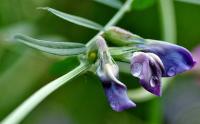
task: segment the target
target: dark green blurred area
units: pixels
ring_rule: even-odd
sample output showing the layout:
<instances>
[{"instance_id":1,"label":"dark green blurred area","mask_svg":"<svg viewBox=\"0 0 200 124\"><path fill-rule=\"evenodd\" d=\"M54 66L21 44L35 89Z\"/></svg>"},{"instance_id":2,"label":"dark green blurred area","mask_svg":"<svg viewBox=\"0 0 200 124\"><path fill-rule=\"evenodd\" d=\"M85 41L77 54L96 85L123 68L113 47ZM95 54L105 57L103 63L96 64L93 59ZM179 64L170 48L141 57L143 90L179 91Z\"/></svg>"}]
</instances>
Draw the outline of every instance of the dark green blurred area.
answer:
<instances>
[{"instance_id":1,"label":"dark green blurred area","mask_svg":"<svg viewBox=\"0 0 200 124\"><path fill-rule=\"evenodd\" d=\"M13 36L18 33L22 33L37 38L61 40L73 42L80 42L85 43L98 32L72 24L54 16L47 12L35 9L38 7L47 6L72 14L84 17L104 25L115 14L116 10L90 0L33 0L0 0L0 120L1 120L33 93L38 89L47 83L68 72L79 64L76 58L71 58L57 57L53 55L49 55L27 47L12 40ZM118 113L111 110L104 95L102 87L97 77L91 73L86 73L84 75L72 80L51 95L46 99L33 111L29 115L22 123L25 124L155 124L168 123L173 124L178 121L171 121L169 115L173 116L176 113L165 111L172 108L165 104L176 96L172 90L176 91L176 87L184 86L188 87L192 84L200 91L200 87L196 86L194 82L195 76L190 75L178 76L164 93L162 97L145 102L137 103L137 108ZM158 3L156 2L147 8L143 9L137 7L130 12L126 14L124 18L117 25L145 38L162 40L161 35L162 33ZM200 43L200 5L189 4L185 3L175 2L175 9L177 22L178 44L183 46L191 50ZM121 79L130 87L135 87L139 86L138 82L131 75L121 74ZM188 82L182 84L183 80ZM196 92L200 97L200 92ZM191 105L188 102L186 106Z\"/></svg>"}]
</instances>

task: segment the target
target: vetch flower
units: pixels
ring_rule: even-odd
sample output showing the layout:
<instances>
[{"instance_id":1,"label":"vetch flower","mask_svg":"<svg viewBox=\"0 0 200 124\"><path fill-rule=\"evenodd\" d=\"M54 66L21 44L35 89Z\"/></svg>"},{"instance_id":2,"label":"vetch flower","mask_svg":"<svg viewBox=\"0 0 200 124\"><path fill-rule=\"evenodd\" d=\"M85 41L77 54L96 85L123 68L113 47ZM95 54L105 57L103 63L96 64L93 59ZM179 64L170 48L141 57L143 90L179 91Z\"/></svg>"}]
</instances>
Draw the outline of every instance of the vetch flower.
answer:
<instances>
[{"instance_id":1,"label":"vetch flower","mask_svg":"<svg viewBox=\"0 0 200 124\"><path fill-rule=\"evenodd\" d=\"M138 47L143 50L140 51L147 52L148 52L156 54L161 60L164 66L164 73L161 75L164 77L171 77L176 75L177 74L190 70L194 66L196 62L194 61L191 53L186 48L173 44L165 42L154 40L152 40L146 39L147 42L145 44L141 44L136 47Z\"/></svg>"},{"instance_id":2,"label":"vetch flower","mask_svg":"<svg viewBox=\"0 0 200 124\"><path fill-rule=\"evenodd\" d=\"M161 78L163 71L164 73L164 68L163 64L158 56L152 53L135 52L132 57L131 60L131 71L132 75L139 78L140 80L140 84L148 91L158 96L162 95L161 94Z\"/></svg>"},{"instance_id":3,"label":"vetch flower","mask_svg":"<svg viewBox=\"0 0 200 124\"><path fill-rule=\"evenodd\" d=\"M195 61L193 59L191 54L186 48L173 44L165 42L162 42L154 40L149 40L147 39L145 44L140 44L136 46L141 49L140 52L137 52L133 53L133 55L131 59L131 71L132 75L139 78L140 80L140 84L148 91L158 96L161 96L162 91L161 90L161 77L170 77L175 76L175 75L189 70L195 65Z\"/></svg>"},{"instance_id":4,"label":"vetch flower","mask_svg":"<svg viewBox=\"0 0 200 124\"><path fill-rule=\"evenodd\" d=\"M112 109L116 111L122 111L126 109L131 108L136 106L128 97L126 92L127 90L126 86L121 82L118 79L119 68L112 58L108 51L108 48L105 41L102 37L98 37L97 39L97 43L99 54L99 65L97 69L97 74L101 81L106 95Z\"/></svg>"}]
</instances>

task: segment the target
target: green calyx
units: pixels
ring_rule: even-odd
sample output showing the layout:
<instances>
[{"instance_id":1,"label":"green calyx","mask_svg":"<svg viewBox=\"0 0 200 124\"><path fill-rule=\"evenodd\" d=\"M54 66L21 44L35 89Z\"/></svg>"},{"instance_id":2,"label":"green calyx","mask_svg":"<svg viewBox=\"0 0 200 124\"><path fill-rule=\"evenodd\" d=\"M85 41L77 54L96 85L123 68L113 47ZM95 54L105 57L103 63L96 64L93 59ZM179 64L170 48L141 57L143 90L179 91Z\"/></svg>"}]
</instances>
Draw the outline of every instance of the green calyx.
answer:
<instances>
[{"instance_id":1,"label":"green calyx","mask_svg":"<svg viewBox=\"0 0 200 124\"><path fill-rule=\"evenodd\" d=\"M103 37L108 41L113 44L117 46L127 46L135 44L142 44L146 41L143 38L137 35L133 34L130 32L118 27L112 27L110 28L106 31L104 32Z\"/></svg>"}]
</instances>

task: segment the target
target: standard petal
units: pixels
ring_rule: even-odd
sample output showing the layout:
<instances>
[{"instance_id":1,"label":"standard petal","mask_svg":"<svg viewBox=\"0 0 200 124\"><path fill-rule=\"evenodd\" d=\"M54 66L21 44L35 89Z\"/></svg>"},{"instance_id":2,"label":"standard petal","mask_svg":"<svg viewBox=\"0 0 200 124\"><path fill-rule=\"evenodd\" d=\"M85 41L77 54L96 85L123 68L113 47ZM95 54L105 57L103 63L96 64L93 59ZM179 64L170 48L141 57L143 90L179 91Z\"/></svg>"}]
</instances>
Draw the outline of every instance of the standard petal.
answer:
<instances>
[{"instance_id":1,"label":"standard petal","mask_svg":"<svg viewBox=\"0 0 200 124\"><path fill-rule=\"evenodd\" d=\"M164 77L170 77L175 75L186 71L191 69L195 64L195 61L194 61L192 56L190 52L185 48L177 45L165 42L163 42L155 40L147 40L148 42L147 44L139 45L138 46L138 47L144 49L141 51L146 52L150 52L155 54L159 56L159 57L162 61L164 65L165 70L163 74L161 75Z\"/></svg>"},{"instance_id":2,"label":"standard petal","mask_svg":"<svg viewBox=\"0 0 200 124\"><path fill-rule=\"evenodd\" d=\"M148 91L154 94L154 95L161 96L161 83L162 67L161 68L162 63L159 63L159 61L153 57L152 56L151 54L141 52L137 52L135 53L134 53L132 58L131 61L131 71L132 75L139 78L140 80L140 84Z\"/></svg>"}]
</instances>

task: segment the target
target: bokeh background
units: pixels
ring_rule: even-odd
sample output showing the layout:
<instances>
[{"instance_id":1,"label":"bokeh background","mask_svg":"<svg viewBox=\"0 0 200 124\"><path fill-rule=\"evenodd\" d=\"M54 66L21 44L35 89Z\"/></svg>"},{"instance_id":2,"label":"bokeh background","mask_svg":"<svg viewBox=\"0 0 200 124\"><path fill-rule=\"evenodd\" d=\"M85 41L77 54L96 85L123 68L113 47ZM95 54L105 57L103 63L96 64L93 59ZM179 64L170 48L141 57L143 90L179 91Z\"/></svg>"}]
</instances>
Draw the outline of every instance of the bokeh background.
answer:
<instances>
[{"instance_id":1,"label":"bokeh background","mask_svg":"<svg viewBox=\"0 0 200 124\"><path fill-rule=\"evenodd\" d=\"M93 1L94 0L4 0L0 0L0 120L1 120L33 93L38 89L49 82L66 73L75 67L79 64L77 59L73 57L68 58L64 57L59 57L41 52L18 43L11 38L16 34L21 33L34 37L42 39L61 40L73 42L80 42L85 43L98 32L72 24L54 16L44 11L37 10L36 7L47 6L72 14L84 17L97 22L103 25L114 15L117 10ZM171 81L169 86L164 92L162 97L155 98L144 102L137 102L137 108L131 109L120 113L112 111L107 102L101 85L97 77L93 74L89 72L72 80L52 94L47 98L23 120L22 124L200 124L200 70L198 69L177 76ZM157 0L137 0L133 5L132 10L126 14L122 20L117 25L145 38L162 40L162 33L159 4ZM177 37L177 44L181 45L192 51L195 48L200 44L200 4L191 3L186 2L174 1L176 19ZM121 73L119 78L131 88L139 87L138 80L127 74ZM195 54L197 59L200 55L199 53Z\"/></svg>"}]
</instances>

